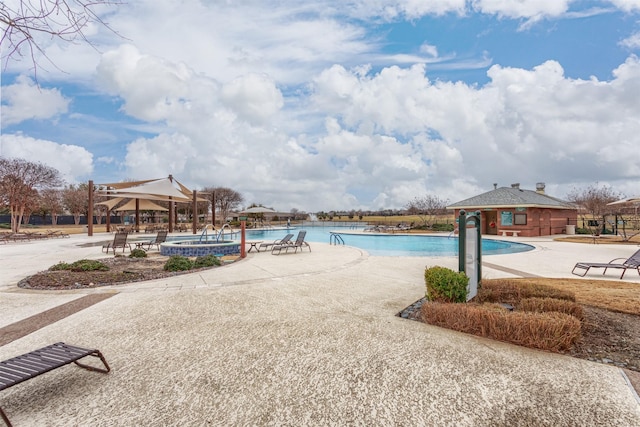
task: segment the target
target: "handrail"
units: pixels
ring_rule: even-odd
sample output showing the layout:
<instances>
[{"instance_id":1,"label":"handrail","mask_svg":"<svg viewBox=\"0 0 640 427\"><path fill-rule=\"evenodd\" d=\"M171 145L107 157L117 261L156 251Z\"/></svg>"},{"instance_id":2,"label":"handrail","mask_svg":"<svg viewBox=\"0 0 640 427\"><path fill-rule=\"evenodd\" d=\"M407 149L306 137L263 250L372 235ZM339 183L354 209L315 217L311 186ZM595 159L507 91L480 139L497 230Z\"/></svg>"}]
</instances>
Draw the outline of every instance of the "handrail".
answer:
<instances>
[{"instance_id":1,"label":"handrail","mask_svg":"<svg viewBox=\"0 0 640 427\"><path fill-rule=\"evenodd\" d=\"M227 223L225 223L221 228L216 238L216 242L219 242L221 237L224 241L224 232L225 228L229 229L229 233L232 237L234 233L234 232L231 226Z\"/></svg>"},{"instance_id":2,"label":"handrail","mask_svg":"<svg viewBox=\"0 0 640 427\"><path fill-rule=\"evenodd\" d=\"M340 244L344 245L345 243L343 239L340 234L334 232L330 232L330 245L333 244L337 245Z\"/></svg>"},{"instance_id":3,"label":"handrail","mask_svg":"<svg viewBox=\"0 0 640 427\"><path fill-rule=\"evenodd\" d=\"M204 227L200 237L199 242L208 241L208 230L210 226L212 230L212 236L215 236L215 243L219 243L221 238L224 239L224 230L229 229L228 234L232 236L235 234L231 226L227 223L222 225L221 230L216 230L212 224L208 224Z\"/></svg>"}]
</instances>

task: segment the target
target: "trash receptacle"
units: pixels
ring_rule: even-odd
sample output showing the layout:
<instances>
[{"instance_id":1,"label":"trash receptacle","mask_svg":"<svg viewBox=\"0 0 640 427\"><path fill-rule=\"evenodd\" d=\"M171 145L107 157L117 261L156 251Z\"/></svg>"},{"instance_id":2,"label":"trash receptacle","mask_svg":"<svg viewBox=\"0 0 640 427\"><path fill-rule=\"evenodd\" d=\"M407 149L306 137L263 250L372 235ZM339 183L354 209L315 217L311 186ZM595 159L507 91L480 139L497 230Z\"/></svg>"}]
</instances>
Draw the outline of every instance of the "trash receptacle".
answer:
<instances>
[{"instance_id":1,"label":"trash receptacle","mask_svg":"<svg viewBox=\"0 0 640 427\"><path fill-rule=\"evenodd\" d=\"M575 235L575 230L576 226L574 225L567 225L566 228L566 234L569 235Z\"/></svg>"}]
</instances>

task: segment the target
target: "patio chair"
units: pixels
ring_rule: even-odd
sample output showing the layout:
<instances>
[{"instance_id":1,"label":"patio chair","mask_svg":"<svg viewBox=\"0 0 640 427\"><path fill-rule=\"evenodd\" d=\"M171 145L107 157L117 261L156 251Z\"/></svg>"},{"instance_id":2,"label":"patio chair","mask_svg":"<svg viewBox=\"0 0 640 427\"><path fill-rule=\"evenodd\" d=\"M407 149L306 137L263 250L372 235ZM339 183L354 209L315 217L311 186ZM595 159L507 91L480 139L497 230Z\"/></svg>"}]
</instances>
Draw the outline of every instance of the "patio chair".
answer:
<instances>
[{"instance_id":1,"label":"patio chair","mask_svg":"<svg viewBox=\"0 0 640 427\"><path fill-rule=\"evenodd\" d=\"M625 260L625 258L617 258L612 260L607 263L598 263L580 262L575 265L572 271L573 274L583 277L586 275L591 268L604 268L603 275L606 273L607 269L621 269L622 273L620 277L621 280L628 269L633 269L637 271L640 276L640 250L637 250L632 256ZM579 274L576 270L584 270L583 274ZM624 260L623 263L619 261Z\"/></svg>"},{"instance_id":2,"label":"patio chair","mask_svg":"<svg viewBox=\"0 0 640 427\"><path fill-rule=\"evenodd\" d=\"M110 249L112 249L115 256L116 249L121 247L124 254L126 247L128 247L131 251L131 245L127 241L128 233L124 232L117 232L114 236L113 242L107 244L102 246L102 251L108 254Z\"/></svg>"},{"instance_id":3,"label":"patio chair","mask_svg":"<svg viewBox=\"0 0 640 427\"><path fill-rule=\"evenodd\" d=\"M284 248L286 253L291 248L295 249L294 253L297 252L298 248L302 249L303 246L308 246L310 253L311 251L310 245L304 241L306 234L306 230L300 230L295 241L291 243L285 244L280 244L272 246L272 254L275 254L276 249L279 255Z\"/></svg>"},{"instance_id":4,"label":"patio chair","mask_svg":"<svg viewBox=\"0 0 640 427\"><path fill-rule=\"evenodd\" d=\"M0 362L0 391L48 372L72 363L84 369L102 373L106 373L110 372L110 368L101 352L96 349L87 349L59 342L31 352ZM102 362L103 367L83 363L78 360L91 356L98 358ZM12 425L6 413L0 407L0 416L7 426L11 427Z\"/></svg>"},{"instance_id":5,"label":"patio chair","mask_svg":"<svg viewBox=\"0 0 640 427\"><path fill-rule=\"evenodd\" d=\"M291 239L293 238L293 234L287 234L286 236L280 239L275 240L272 242L261 243L257 249L259 253L261 248L265 248L265 250L267 250L271 247L275 245L282 245L289 244Z\"/></svg>"},{"instance_id":6,"label":"patio chair","mask_svg":"<svg viewBox=\"0 0 640 427\"><path fill-rule=\"evenodd\" d=\"M148 241L136 242L136 247L147 251L151 249L151 246L156 246L159 251L160 249L160 244L167 241L166 240L168 232L167 230L163 230L158 232L155 239ZM147 246L145 250L145 246Z\"/></svg>"},{"instance_id":7,"label":"patio chair","mask_svg":"<svg viewBox=\"0 0 640 427\"><path fill-rule=\"evenodd\" d=\"M60 230L47 230L47 236L50 238L69 238L70 236L69 234L64 232Z\"/></svg>"}]
</instances>

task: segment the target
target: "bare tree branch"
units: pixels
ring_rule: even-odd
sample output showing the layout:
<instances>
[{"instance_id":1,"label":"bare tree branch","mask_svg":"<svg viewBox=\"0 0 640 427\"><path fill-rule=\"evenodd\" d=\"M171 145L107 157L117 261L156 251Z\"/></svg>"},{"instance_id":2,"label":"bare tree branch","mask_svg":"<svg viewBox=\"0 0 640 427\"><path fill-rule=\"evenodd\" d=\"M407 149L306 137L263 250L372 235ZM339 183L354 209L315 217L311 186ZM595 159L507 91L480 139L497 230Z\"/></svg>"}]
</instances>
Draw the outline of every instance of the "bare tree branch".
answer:
<instances>
[{"instance_id":1,"label":"bare tree branch","mask_svg":"<svg viewBox=\"0 0 640 427\"><path fill-rule=\"evenodd\" d=\"M48 57L43 46L38 40L43 35L67 43L84 42L95 48L84 32L90 23L97 23L115 33L108 24L99 16L97 9L107 6L114 6L124 4L119 0L17 0L0 2L0 25L3 31L0 43L5 70L11 61L19 61L26 57L31 61L34 77L40 65L38 61L38 54L42 55L49 63L55 66L54 62Z\"/></svg>"}]
</instances>

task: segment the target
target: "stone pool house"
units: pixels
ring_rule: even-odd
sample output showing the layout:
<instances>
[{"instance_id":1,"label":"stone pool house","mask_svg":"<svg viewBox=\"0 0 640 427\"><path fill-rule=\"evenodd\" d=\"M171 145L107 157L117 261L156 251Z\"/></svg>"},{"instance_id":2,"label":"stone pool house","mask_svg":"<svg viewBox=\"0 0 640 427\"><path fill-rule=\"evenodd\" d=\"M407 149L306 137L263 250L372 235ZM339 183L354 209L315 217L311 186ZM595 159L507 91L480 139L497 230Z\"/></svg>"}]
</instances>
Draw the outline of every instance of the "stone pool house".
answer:
<instances>
[{"instance_id":1,"label":"stone pool house","mask_svg":"<svg viewBox=\"0 0 640 427\"><path fill-rule=\"evenodd\" d=\"M455 217L458 218L461 209L470 212L481 211L481 234L490 235L519 236L526 237L543 236L559 234L574 234L577 222L578 206L545 194L545 183L536 183L536 191L520 189L520 184L516 183L508 187L499 187L494 183L494 190L451 204L447 208L455 211Z\"/></svg>"}]
</instances>

